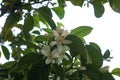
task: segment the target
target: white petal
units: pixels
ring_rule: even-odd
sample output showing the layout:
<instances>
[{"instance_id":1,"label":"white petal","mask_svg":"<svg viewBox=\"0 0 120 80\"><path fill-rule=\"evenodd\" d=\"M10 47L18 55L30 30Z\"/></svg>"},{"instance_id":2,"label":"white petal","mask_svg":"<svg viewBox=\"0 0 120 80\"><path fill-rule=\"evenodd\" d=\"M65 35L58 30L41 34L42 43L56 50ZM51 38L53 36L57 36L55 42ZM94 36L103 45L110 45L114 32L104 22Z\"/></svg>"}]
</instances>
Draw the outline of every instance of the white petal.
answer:
<instances>
[{"instance_id":1,"label":"white petal","mask_svg":"<svg viewBox=\"0 0 120 80\"><path fill-rule=\"evenodd\" d=\"M80 66L80 68L78 69L82 70L86 70L86 67L84 66Z\"/></svg>"},{"instance_id":2,"label":"white petal","mask_svg":"<svg viewBox=\"0 0 120 80\"><path fill-rule=\"evenodd\" d=\"M53 34L55 37L59 37L60 36L58 32L55 30L53 30Z\"/></svg>"},{"instance_id":3,"label":"white petal","mask_svg":"<svg viewBox=\"0 0 120 80\"><path fill-rule=\"evenodd\" d=\"M70 60L69 59L65 54L64 57L66 60Z\"/></svg>"},{"instance_id":4,"label":"white petal","mask_svg":"<svg viewBox=\"0 0 120 80\"><path fill-rule=\"evenodd\" d=\"M62 59L59 57L56 59L56 63L59 65L62 63Z\"/></svg>"},{"instance_id":5,"label":"white petal","mask_svg":"<svg viewBox=\"0 0 120 80\"><path fill-rule=\"evenodd\" d=\"M69 33L67 30L64 30L61 35L62 36L65 38Z\"/></svg>"},{"instance_id":6,"label":"white petal","mask_svg":"<svg viewBox=\"0 0 120 80\"><path fill-rule=\"evenodd\" d=\"M69 40L65 40L64 39L63 44L71 44L73 42Z\"/></svg>"},{"instance_id":7,"label":"white petal","mask_svg":"<svg viewBox=\"0 0 120 80\"><path fill-rule=\"evenodd\" d=\"M58 43L56 41L52 41L51 43L50 41L50 46L52 47Z\"/></svg>"},{"instance_id":8,"label":"white petal","mask_svg":"<svg viewBox=\"0 0 120 80\"><path fill-rule=\"evenodd\" d=\"M51 58L47 58L45 62L46 64L50 64L52 61L52 59Z\"/></svg>"},{"instance_id":9,"label":"white petal","mask_svg":"<svg viewBox=\"0 0 120 80\"><path fill-rule=\"evenodd\" d=\"M58 49L54 49L51 53L52 53L52 58L55 58L59 56Z\"/></svg>"},{"instance_id":10,"label":"white petal","mask_svg":"<svg viewBox=\"0 0 120 80\"><path fill-rule=\"evenodd\" d=\"M42 54L46 56L48 56L48 55L50 52L50 47L46 45L46 47L45 45L41 51Z\"/></svg>"},{"instance_id":11,"label":"white petal","mask_svg":"<svg viewBox=\"0 0 120 80\"><path fill-rule=\"evenodd\" d=\"M59 43L58 42L57 47L59 53L63 52L63 47L61 43Z\"/></svg>"}]
</instances>

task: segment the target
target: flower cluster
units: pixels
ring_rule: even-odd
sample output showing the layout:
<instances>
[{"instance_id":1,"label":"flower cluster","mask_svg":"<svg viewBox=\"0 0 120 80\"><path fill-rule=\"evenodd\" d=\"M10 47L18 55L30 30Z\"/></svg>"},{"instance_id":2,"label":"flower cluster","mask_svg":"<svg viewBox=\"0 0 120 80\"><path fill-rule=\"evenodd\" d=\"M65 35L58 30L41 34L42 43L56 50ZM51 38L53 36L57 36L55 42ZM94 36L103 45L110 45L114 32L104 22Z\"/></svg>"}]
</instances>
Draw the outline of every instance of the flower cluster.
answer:
<instances>
[{"instance_id":1,"label":"flower cluster","mask_svg":"<svg viewBox=\"0 0 120 80\"><path fill-rule=\"evenodd\" d=\"M65 54L68 49L70 49L64 44L69 44L72 42L69 40L64 39L67 38L65 37L69 35L69 34L67 30L61 29L61 27L56 27L56 29L54 30L52 30L53 40L51 41L46 45L43 45L45 46L41 49L41 53L45 56L46 56L46 60L45 63L48 64L52 63L53 65L55 63L60 64L61 63L63 58L68 59L68 58Z\"/></svg>"}]
</instances>

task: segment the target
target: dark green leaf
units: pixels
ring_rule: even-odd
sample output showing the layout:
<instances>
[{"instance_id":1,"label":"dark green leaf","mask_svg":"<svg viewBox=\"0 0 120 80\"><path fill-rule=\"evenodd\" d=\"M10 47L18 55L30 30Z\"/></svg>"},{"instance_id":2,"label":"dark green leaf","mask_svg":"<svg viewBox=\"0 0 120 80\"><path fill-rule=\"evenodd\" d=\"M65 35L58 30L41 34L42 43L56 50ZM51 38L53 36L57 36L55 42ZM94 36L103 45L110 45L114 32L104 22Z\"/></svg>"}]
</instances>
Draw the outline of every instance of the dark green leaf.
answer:
<instances>
[{"instance_id":1,"label":"dark green leaf","mask_svg":"<svg viewBox=\"0 0 120 80\"><path fill-rule=\"evenodd\" d=\"M48 79L49 73L49 65L47 65L43 63L39 63L39 64L33 66L28 73L27 80L50 80Z\"/></svg>"},{"instance_id":2,"label":"dark green leaf","mask_svg":"<svg viewBox=\"0 0 120 80\"><path fill-rule=\"evenodd\" d=\"M15 61L11 61L7 62L3 64L3 68L8 69L12 68L17 62Z\"/></svg>"},{"instance_id":3,"label":"dark green leaf","mask_svg":"<svg viewBox=\"0 0 120 80\"><path fill-rule=\"evenodd\" d=\"M52 17L50 9L47 7L40 7L42 8L38 8L40 9L38 10L42 18L44 18L48 23L52 29L55 29L56 27L56 25L53 20Z\"/></svg>"},{"instance_id":4,"label":"dark green leaf","mask_svg":"<svg viewBox=\"0 0 120 80\"><path fill-rule=\"evenodd\" d=\"M92 1L94 2L91 2L94 8L94 13L97 18L101 17L103 14L105 10L104 11L104 6L103 5L100 1L96 0Z\"/></svg>"},{"instance_id":5,"label":"dark green leaf","mask_svg":"<svg viewBox=\"0 0 120 80\"><path fill-rule=\"evenodd\" d=\"M100 53L101 51L101 50L98 44L94 43L95 42L90 42L90 46L91 45L95 48L99 50Z\"/></svg>"},{"instance_id":6,"label":"dark green leaf","mask_svg":"<svg viewBox=\"0 0 120 80\"><path fill-rule=\"evenodd\" d=\"M116 75L120 77L120 68L116 68L112 70L112 74Z\"/></svg>"},{"instance_id":7,"label":"dark green leaf","mask_svg":"<svg viewBox=\"0 0 120 80\"><path fill-rule=\"evenodd\" d=\"M65 12L63 7L55 7L51 9L57 14L57 16L61 19L65 18L64 17Z\"/></svg>"},{"instance_id":8,"label":"dark green leaf","mask_svg":"<svg viewBox=\"0 0 120 80\"><path fill-rule=\"evenodd\" d=\"M25 40L28 42L32 42L31 43L33 42L32 35L29 33L27 33L23 36L25 36Z\"/></svg>"},{"instance_id":9,"label":"dark green leaf","mask_svg":"<svg viewBox=\"0 0 120 80\"><path fill-rule=\"evenodd\" d=\"M36 34L40 34L40 31L36 30L35 29L32 33Z\"/></svg>"},{"instance_id":10,"label":"dark green leaf","mask_svg":"<svg viewBox=\"0 0 120 80\"><path fill-rule=\"evenodd\" d=\"M14 42L13 44L16 45L20 46L21 45L25 45L30 48L34 48L38 49L40 48L36 45L30 42L24 40L20 38L19 39L19 40Z\"/></svg>"},{"instance_id":11,"label":"dark green leaf","mask_svg":"<svg viewBox=\"0 0 120 80\"><path fill-rule=\"evenodd\" d=\"M19 70L21 70L31 67L31 66L40 62L41 62L42 58L39 54L34 53L30 53L21 58L18 65L19 65Z\"/></svg>"},{"instance_id":12,"label":"dark green leaf","mask_svg":"<svg viewBox=\"0 0 120 80\"><path fill-rule=\"evenodd\" d=\"M101 73L100 76L101 76L101 80L115 80L111 73Z\"/></svg>"},{"instance_id":13,"label":"dark green leaf","mask_svg":"<svg viewBox=\"0 0 120 80\"><path fill-rule=\"evenodd\" d=\"M34 24L33 17L29 14L27 14L25 18L23 27L23 31L25 34L32 30L34 26Z\"/></svg>"},{"instance_id":14,"label":"dark green leaf","mask_svg":"<svg viewBox=\"0 0 120 80\"><path fill-rule=\"evenodd\" d=\"M56 75L60 77L60 80L65 80L65 74L64 76L65 73L62 67L57 65L54 65L56 69L55 74L56 72Z\"/></svg>"},{"instance_id":15,"label":"dark green leaf","mask_svg":"<svg viewBox=\"0 0 120 80\"><path fill-rule=\"evenodd\" d=\"M81 26L76 28L72 30L71 29L71 34L75 35L81 38L87 35L91 32L93 28L88 26Z\"/></svg>"},{"instance_id":16,"label":"dark green leaf","mask_svg":"<svg viewBox=\"0 0 120 80\"><path fill-rule=\"evenodd\" d=\"M47 28L42 28L44 31L50 34L51 34L52 30L51 32L51 29Z\"/></svg>"},{"instance_id":17,"label":"dark green leaf","mask_svg":"<svg viewBox=\"0 0 120 80\"><path fill-rule=\"evenodd\" d=\"M84 0L69 0L71 1L73 5L79 6L83 7L82 6L84 2Z\"/></svg>"},{"instance_id":18,"label":"dark green leaf","mask_svg":"<svg viewBox=\"0 0 120 80\"><path fill-rule=\"evenodd\" d=\"M22 9L29 10L27 11L31 11L32 7L30 3L25 3L22 5Z\"/></svg>"},{"instance_id":19,"label":"dark green leaf","mask_svg":"<svg viewBox=\"0 0 120 80\"><path fill-rule=\"evenodd\" d=\"M83 65L87 63L86 62L87 58L86 60L87 56L86 50L84 44L81 39L74 35L68 35L66 38L66 40L69 40L73 42L70 44L68 44L68 45L70 49L70 53L73 57L79 54L80 54L81 58L81 62Z\"/></svg>"},{"instance_id":20,"label":"dark green leaf","mask_svg":"<svg viewBox=\"0 0 120 80\"><path fill-rule=\"evenodd\" d=\"M9 35L10 35L11 31L11 30L17 23L21 18L21 15L17 13L11 13L7 18L3 28L2 31L1 35L2 35L4 41L6 41L7 40Z\"/></svg>"},{"instance_id":21,"label":"dark green leaf","mask_svg":"<svg viewBox=\"0 0 120 80\"><path fill-rule=\"evenodd\" d=\"M103 63L102 53L101 55L101 53L98 49L91 45L86 45L86 46L88 53L88 54L90 57L93 65L97 67L101 67Z\"/></svg>"},{"instance_id":22,"label":"dark green leaf","mask_svg":"<svg viewBox=\"0 0 120 80\"><path fill-rule=\"evenodd\" d=\"M101 80L99 76L99 72L95 71L97 70L91 69L87 69L85 72L85 73L88 77L89 78L91 79L89 80Z\"/></svg>"},{"instance_id":23,"label":"dark green leaf","mask_svg":"<svg viewBox=\"0 0 120 80\"><path fill-rule=\"evenodd\" d=\"M57 0L60 7L65 7L65 0Z\"/></svg>"},{"instance_id":24,"label":"dark green leaf","mask_svg":"<svg viewBox=\"0 0 120 80\"><path fill-rule=\"evenodd\" d=\"M104 54L103 57L105 59L109 58L110 56L110 51L107 49Z\"/></svg>"},{"instance_id":25,"label":"dark green leaf","mask_svg":"<svg viewBox=\"0 0 120 80\"><path fill-rule=\"evenodd\" d=\"M120 13L120 0L109 0L109 3L112 9L116 12Z\"/></svg>"},{"instance_id":26,"label":"dark green leaf","mask_svg":"<svg viewBox=\"0 0 120 80\"><path fill-rule=\"evenodd\" d=\"M37 36L35 39L36 42L42 42L47 40L45 36L43 35L39 35L41 36Z\"/></svg>"},{"instance_id":27,"label":"dark green leaf","mask_svg":"<svg viewBox=\"0 0 120 80\"><path fill-rule=\"evenodd\" d=\"M9 60L10 56L10 52L9 52L8 48L3 45L1 45L2 50L4 55L7 60Z\"/></svg>"}]
</instances>

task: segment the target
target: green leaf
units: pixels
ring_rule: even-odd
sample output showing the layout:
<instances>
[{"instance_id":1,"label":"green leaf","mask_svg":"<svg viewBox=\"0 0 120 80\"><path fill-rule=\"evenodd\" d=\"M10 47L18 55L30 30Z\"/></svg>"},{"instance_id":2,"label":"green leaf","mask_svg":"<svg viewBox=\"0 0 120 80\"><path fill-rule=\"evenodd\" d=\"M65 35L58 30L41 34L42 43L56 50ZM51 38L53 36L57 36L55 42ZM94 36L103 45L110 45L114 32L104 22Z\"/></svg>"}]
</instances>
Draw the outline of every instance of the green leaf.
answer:
<instances>
[{"instance_id":1,"label":"green leaf","mask_svg":"<svg viewBox=\"0 0 120 80\"><path fill-rule=\"evenodd\" d=\"M100 76L101 76L101 80L115 80L111 73L101 73Z\"/></svg>"},{"instance_id":2,"label":"green leaf","mask_svg":"<svg viewBox=\"0 0 120 80\"><path fill-rule=\"evenodd\" d=\"M27 33L23 36L25 36L25 40L28 42L32 42L31 43L33 42L32 35L29 33Z\"/></svg>"},{"instance_id":3,"label":"green leaf","mask_svg":"<svg viewBox=\"0 0 120 80\"><path fill-rule=\"evenodd\" d=\"M3 64L3 68L8 69L12 68L17 62L15 61L11 61L7 62Z\"/></svg>"},{"instance_id":4,"label":"green leaf","mask_svg":"<svg viewBox=\"0 0 120 80\"><path fill-rule=\"evenodd\" d=\"M60 77L60 80L65 80L65 76L64 73L65 75L64 69L60 66L58 65L54 65L56 70L55 73L56 75Z\"/></svg>"},{"instance_id":5,"label":"green leaf","mask_svg":"<svg viewBox=\"0 0 120 80\"><path fill-rule=\"evenodd\" d=\"M68 35L66 38L66 40L69 40L73 42L70 44L68 44L68 46L70 49L70 53L72 56L73 57L74 57L79 54L80 54L81 58L81 62L84 66L86 64L87 56L86 50L84 44L81 39L74 35ZM76 48L76 46L77 46L77 47Z\"/></svg>"},{"instance_id":6,"label":"green leaf","mask_svg":"<svg viewBox=\"0 0 120 80\"><path fill-rule=\"evenodd\" d=\"M69 0L71 1L73 5L79 6L83 7L82 6L84 2L84 0Z\"/></svg>"},{"instance_id":7,"label":"green leaf","mask_svg":"<svg viewBox=\"0 0 120 80\"><path fill-rule=\"evenodd\" d=\"M113 74L120 77L120 68L116 68L112 70L112 74Z\"/></svg>"},{"instance_id":8,"label":"green leaf","mask_svg":"<svg viewBox=\"0 0 120 80\"><path fill-rule=\"evenodd\" d=\"M27 80L50 80L48 79L49 73L49 69L50 71L49 67L50 69L49 65L47 65L43 63L39 63L39 64L34 65L30 70L28 73L27 78Z\"/></svg>"},{"instance_id":9,"label":"green leaf","mask_svg":"<svg viewBox=\"0 0 120 80\"><path fill-rule=\"evenodd\" d=\"M42 42L47 40L45 36L43 35L39 35L41 36L37 36L35 39L36 42Z\"/></svg>"},{"instance_id":10,"label":"green leaf","mask_svg":"<svg viewBox=\"0 0 120 80\"><path fill-rule=\"evenodd\" d=\"M27 14L25 18L23 27L23 31L25 34L32 30L34 26L34 24L33 17L29 14Z\"/></svg>"},{"instance_id":11,"label":"green leaf","mask_svg":"<svg viewBox=\"0 0 120 80\"><path fill-rule=\"evenodd\" d=\"M52 9L60 19L63 19L64 17L65 12L63 7L56 7L52 8Z\"/></svg>"},{"instance_id":12,"label":"green leaf","mask_svg":"<svg viewBox=\"0 0 120 80\"><path fill-rule=\"evenodd\" d=\"M101 51L101 50L98 44L94 43L95 42L90 42L90 46L91 45L95 48L99 50L100 53Z\"/></svg>"},{"instance_id":13,"label":"green leaf","mask_svg":"<svg viewBox=\"0 0 120 80\"><path fill-rule=\"evenodd\" d=\"M39 54L34 53L30 53L26 55L21 58L18 64L19 66L19 68L17 69L21 70L26 69L32 66L33 65L38 63L41 62L42 58Z\"/></svg>"},{"instance_id":14,"label":"green leaf","mask_svg":"<svg viewBox=\"0 0 120 80\"><path fill-rule=\"evenodd\" d=\"M8 48L3 45L1 45L2 51L6 59L9 60L10 56L10 53L8 49L6 49Z\"/></svg>"},{"instance_id":15,"label":"green leaf","mask_svg":"<svg viewBox=\"0 0 120 80\"><path fill-rule=\"evenodd\" d=\"M39 11L38 9L40 16L41 14L42 19L43 17L45 21L46 20L52 29L55 29L56 27L56 25L52 18L52 15L50 14L52 14L49 8L47 7L41 7L40 9L39 7Z\"/></svg>"},{"instance_id":16,"label":"green leaf","mask_svg":"<svg viewBox=\"0 0 120 80\"><path fill-rule=\"evenodd\" d=\"M91 45L86 45L86 46L88 53L88 54L90 57L93 65L99 68L102 66L103 62L102 54L101 53L98 49Z\"/></svg>"},{"instance_id":17,"label":"green leaf","mask_svg":"<svg viewBox=\"0 0 120 80\"><path fill-rule=\"evenodd\" d=\"M101 80L99 76L99 74L96 70L92 69L87 69L85 72L85 73L90 79L91 80Z\"/></svg>"},{"instance_id":18,"label":"green leaf","mask_svg":"<svg viewBox=\"0 0 120 80\"><path fill-rule=\"evenodd\" d=\"M109 3L112 9L116 12L120 13L120 0L109 0Z\"/></svg>"},{"instance_id":19,"label":"green leaf","mask_svg":"<svg viewBox=\"0 0 120 80\"><path fill-rule=\"evenodd\" d=\"M75 35L81 38L87 35L91 32L93 28L88 26L81 26L76 28L72 30L71 29L71 34Z\"/></svg>"},{"instance_id":20,"label":"green leaf","mask_svg":"<svg viewBox=\"0 0 120 80\"><path fill-rule=\"evenodd\" d=\"M105 59L109 58L110 56L110 51L107 49L104 54L103 57Z\"/></svg>"},{"instance_id":21,"label":"green leaf","mask_svg":"<svg viewBox=\"0 0 120 80\"><path fill-rule=\"evenodd\" d=\"M21 15L17 13L11 13L7 18L3 28L2 31L1 35L2 35L4 41L8 40L8 36L10 35L11 31L11 30L17 23L21 18Z\"/></svg>"},{"instance_id":22,"label":"green leaf","mask_svg":"<svg viewBox=\"0 0 120 80\"><path fill-rule=\"evenodd\" d=\"M32 33L40 35L40 31L39 30L36 30L32 31Z\"/></svg>"},{"instance_id":23,"label":"green leaf","mask_svg":"<svg viewBox=\"0 0 120 80\"><path fill-rule=\"evenodd\" d=\"M57 1L59 5L59 7L65 7L65 0L57 0Z\"/></svg>"},{"instance_id":24,"label":"green leaf","mask_svg":"<svg viewBox=\"0 0 120 80\"><path fill-rule=\"evenodd\" d=\"M39 16L39 12L38 11L34 11L33 16L34 21L34 25L39 28L40 28L40 27L39 20L40 22Z\"/></svg>"},{"instance_id":25,"label":"green leaf","mask_svg":"<svg viewBox=\"0 0 120 80\"><path fill-rule=\"evenodd\" d=\"M92 1L94 2L91 2L94 8L94 13L97 18L101 17L103 14L105 10L104 11L104 6L103 5L100 1L96 0Z\"/></svg>"}]
</instances>

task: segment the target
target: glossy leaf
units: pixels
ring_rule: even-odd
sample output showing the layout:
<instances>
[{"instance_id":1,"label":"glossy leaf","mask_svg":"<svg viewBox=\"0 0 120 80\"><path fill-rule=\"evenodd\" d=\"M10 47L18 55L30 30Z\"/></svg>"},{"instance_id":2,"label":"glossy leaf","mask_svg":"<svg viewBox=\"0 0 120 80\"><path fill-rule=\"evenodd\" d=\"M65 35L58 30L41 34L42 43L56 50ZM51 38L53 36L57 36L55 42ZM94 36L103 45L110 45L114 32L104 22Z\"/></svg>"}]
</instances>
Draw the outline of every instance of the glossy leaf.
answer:
<instances>
[{"instance_id":1,"label":"glossy leaf","mask_svg":"<svg viewBox=\"0 0 120 80\"><path fill-rule=\"evenodd\" d=\"M83 65L86 64L87 57L86 50L84 44L81 39L74 35L68 35L66 38L66 40L69 40L73 42L70 44L68 44L68 45L70 49L70 53L73 57L79 54L80 54L81 58L81 61Z\"/></svg>"},{"instance_id":2,"label":"glossy leaf","mask_svg":"<svg viewBox=\"0 0 120 80\"><path fill-rule=\"evenodd\" d=\"M94 8L94 13L97 18L101 17L103 14L105 10L104 11L104 6L103 5L100 1L96 0L92 1L94 2L91 2Z\"/></svg>"},{"instance_id":3,"label":"glossy leaf","mask_svg":"<svg viewBox=\"0 0 120 80\"><path fill-rule=\"evenodd\" d=\"M6 41L7 40L9 35L10 35L11 31L11 30L17 23L21 18L21 15L17 13L11 13L7 18L3 28L2 31L2 36L4 41Z\"/></svg>"},{"instance_id":4,"label":"glossy leaf","mask_svg":"<svg viewBox=\"0 0 120 80\"><path fill-rule=\"evenodd\" d=\"M6 59L9 60L10 56L10 53L7 47L3 45L1 45L2 51Z\"/></svg>"},{"instance_id":5,"label":"glossy leaf","mask_svg":"<svg viewBox=\"0 0 120 80\"><path fill-rule=\"evenodd\" d=\"M102 52L101 49L98 44L94 43L95 42L90 42L90 46L91 44L94 48L98 49L99 52Z\"/></svg>"},{"instance_id":6,"label":"glossy leaf","mask_svg":"<svg viewBox=\"0 0 120 80\"><path fill-rule=\"evenodd\" d=\"M112 9L116 12L120 13L120 0L109 0L109 3Z\"/></svg>"},{"instance_id":7,"label":"glossy leaf","mask_svg":"<svg viewBox=\"0 0 120 80\"><path fill-rule=\"evenodd\" d=\"M83 7L82 6L84 2L84 0L69 0L71 1L73 5L79 6Z\"/></svg>"},{"instance_id":8,"label":"glossy leaf","mask_svg":"<svg viewBox=\"0 0 120 80\"><path fill-rule=\"evenodd\" d=\"M32 35L28 33L27 33L23 36L25 36L25 40L28 42L32 42L31 43L33 42Z\"/></svg>"},{"instance_id":9,"label":"glossy leaf","mask_svg":"<svg viewBox=\"0 0 120 80\"><path fill-rule=\"evenodd\" d=\"M49 73L49 69L50 71L49 67L50 66L43 63L39 63L39 64L33 66L28 73L27 78L27 80L50 80L48 79Z\"/></svg>"},{"instance_id":10,"label":"glossy leaf","mask_svg":"<svg viewBox=\"0 0 120 80\"><path fill-rule=\"evenodd\" d=\"M86 45L86 46L88 53L88 54L90 57L93 65L99 68L100 67L102 66L103 62L103 60L101 52L93 46L91 45Z\"/></svg>"},{"instance_id":11,"label":"glossy leaf","mask_svg":"<svg viewBox=\"0 0 120 80\"><path fill-rule=\"evenodd\" d=\"M27 14L25 18L23 28L23 32L26 34L33 29L34 25L33 17L29 14Z\"/></svg>"},{"instance_id":12,"label":"glossy leaf","mask_svg":"<svg viewBox=\"0 0 120 80\"><path fill-rule=\"evenodd\" d=\"M115 80L111 73L101 73L100 75L102 80Z\"/></svg>"},{"instance_id":13,"label":"glossy leaf","mask_svg":"<svg viewBox=\"0 0 120 80\"><path fill-rule=\"evenodd\" d=\"M110 56L110 51L107 49L104 54L103 57L105 59L109 58Z\"/></svg>"},{"instance_id":14,"label":"glossy leaf","mask_svg":"<svg viewBox=\"0 0 120 80\"><path fill-rule=\"evenodd\" d=\"M52 18L51 12L49 8L47 7L40 7L42 8L38 8L40 9L38 10L42 18L44 18L48 23L52 29L55 29L56 27L56 25Z\"/></svg>"},{"instance_id":15,"label":"glossy leaf","mask_svg":"<svg viewBox=\"0 0 120 80\"><path fill-rule=\"evenodd\" d=\"M33 16L34 21L34 25L39 28L40 28L40 27L39 20L40 22L39 16L39 12L38 11L34 11Z\"/></svg>"},{"instance_id":16,"label":"glossy leaf","mask_svg":"<svg viewBox=\"0 0 120 80\"><path fill-rule=\"evenodd\" d=\"M36 42L43 42L47 40L45 36L43 35L39 35L41 36L37 36L35 39Z\"/></svg>"},{"instance_id":17,"label":"glossy leaf","mask_svg":"<svg viewBox=\"0 0 120 80\"><path fill-rule=\"evenodd\" d=\"M90 69L86 71L85 70L85 74L89 77L87 78L90 78L90 80L101 80L99 76L99 73L97 71Z\"/></svg>"},{"instance_id":18,"label":"glossy leaf","mask_svg":"<svg viewBox=\"0 0 120 80\"><path fill-rule=\"evenodd\" d=\"M113 74L120 77L120 68L116 68L112 70L112 74Z\"/></svg>"},{"instance_id":19,"label":"glossy leaf","mask_svg":"<svg viewBox=\"0 0 120 80\"><path fill-rule=\"evenodd\" d=\"M65 18L64 17L65 12L63 7L55 7L51 9L57 14L57 16L61 19Z\"/></svg>"},{"instance_id":20,"label":"glossy leaf","mask_svg":"<svg viewBox=\"0 0 120 80\"><path fill-rule=\"evenodd\" d=\"M60 7L65 7L65 0L57 0L58 3Z\"/></svg>"},{"instance_id":21,"label":"glossy leaf","mask_svg":"<svg viewBox=\"0 0 120 80\"><path fill-rule=\"evenodd\" d=\"M12 68L17 62L15 61L11 61L7 62L3 64L3 68L8 69Z\"/></svg>"},{"instance_id":22,"label":"glossy leaf","mask_svg":"<svg viewBox=\"0 0 120 80\"><path fill-rule=\"evenodd\" d=\"M60 77L60 80L65 80L65 74L64 76L65 73L62 67L57 65L54 65L55 69L55 73L57 77Z\"/></svg>"},{"instance_id":23,"label":"glossy leaf","mask_svg":"<svg viewBox=\"0 0 120 80\"><path fill-rule=\"evenodd\" d=\"M40 35L40 31L39 30L36 30L32 31L32 33Z\"/></svg>"},{"instance_id":24,"label":"glossy leaf","mask_svg":"<svg viewBox=\"0 0 120 80\"><path fill-rule=\"evenodd\" d=\"M18 62L19 68L17 69L21 70L26 69L32 66L33 65L38 63L41 62L41 58L43 58L38 54L34 53L30 53L26 55L20 59L19 64Z\"/></svg>"},{"instance_id":25,"label":"glossy leaf","mask_svg":"<svg viewBox=\"0 0 120 80\"><path fill-rule=\"evenodd\" d=\"M91 32L93 28L88 26L81 26L76 28L72 30L71 29L71 34L75 35L81 38L87 35Z\"/></svg>"}]
</instances>

